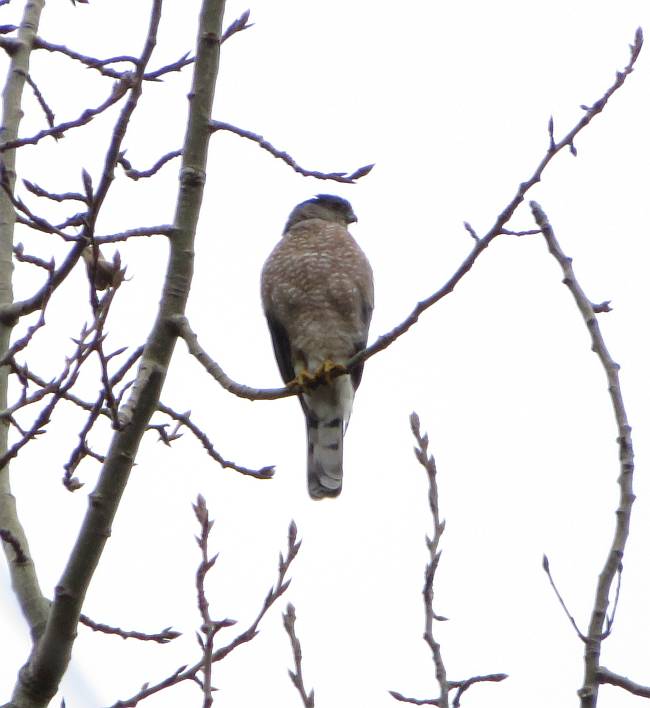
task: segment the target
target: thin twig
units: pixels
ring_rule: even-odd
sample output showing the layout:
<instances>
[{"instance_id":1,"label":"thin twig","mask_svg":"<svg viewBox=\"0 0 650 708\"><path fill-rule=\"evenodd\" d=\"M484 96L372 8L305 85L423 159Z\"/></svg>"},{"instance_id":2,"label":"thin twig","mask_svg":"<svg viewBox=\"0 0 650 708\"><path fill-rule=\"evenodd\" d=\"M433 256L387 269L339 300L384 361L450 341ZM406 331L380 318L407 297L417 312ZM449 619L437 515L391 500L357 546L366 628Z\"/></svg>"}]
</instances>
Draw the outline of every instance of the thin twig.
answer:
<instances>
[{"instance_id":1,"label":"thin twig","mask_svg":"<svg viewBox=\"0 0 650 708\"><path fill-rule=\"evenodd\" d=\"M149 227L140 227L126 230L118 233L106 235L96 236L94 239L95 244L99 245L103 244L120 242L125 241L131 238L142 237L148 237L160 235L165 236L171 236L173 233L173 226L168 224Z\"/></svg>"},{"instance_id":2,"label":"thin twig","mask_svg":"<svg viewBox=\"0 0 650 708\"><path fill-rule=\"evenodd\" d=\"M417 304L409 316L392 330L381 336L371 345L354 356L346 365L347 370L351 369L387 347L411 328L425 311L437 302L451 293L462 278L472 267L477 259L496 237L504 233L505 227L532 187L539 182L545 169L551 160L566 147L575 154L575 140L578 135L605 107L612 95L622 87L626 79L632 72L639 55L643 41L641 28L636 31L634 44L630 48L631 57L623 71L617 72L615 81L593 105L585 108L585 113L569 132L549 149L529 179L520 184L515 195L499 215L493 225L483 237L477 240L475 246L448 281L439 289L431 295Z\"/></svg>"},{"instance_id":3,"label":"thin twig","mask_svg":"<svg viewBox=\"0 0 650 708\"><path fill-rule=\"evenodd\" d=\"M23 179L22 181L24 185L30 192L39 197L44 197L53 201L62 202L71 200L85 202L87 201L86 196L76 192L54 193L48 191L38 185L27 180Z\"/></svg>"},{"instance_id":4,"label":"thin twig","mask_svg":"<svg viewBox=\"0 0 650 708\"><path fill-rule=\"evenodd\" d=\"M420 433L420 420L415 412L410 417L411 429L417 443L414 450L416 458L427 474L429 484L428 489L429 508L433 519L433 538L426 537L426 541L429 554L429 559L425 571L425 581L422 593L424 602L425 622L424 638L431 651L440 692L439 703L440 708L449 708L449 686L440 646L433 636L433 620L443 621L447 619L436 615L433 609L434 592L433 585L441 554L439 546L445 527L445 523L440 517L438 500L437 471L434 456L428 453L428 436Z\"/></svg>"},{"instance_id":5,"label":"thin twig","mask_svg":"<svg viewBox=\"0 0 650 708\"><path fill-rule=\"evenodd\" d=\"M314 692L313 688L308 694L305 687L302 669L302 652L300 643L295 631L296 614L294 606L289 602L286 611L283 615L283 623L290 640L295 666L295 671L289 670L289 675L301 698L304 708L314 708L315 705Z\"/></svg>"},{"instance_id":6,"label":"thin twig","mask_svg":"<svg viewBox=\"0 0 650 708\"><path fill-rule=\"evenodd\" d=\"M97 632L118 636L124 639L136 639L142 641L149 641L161 644L166 644L178 637L182 634L179 632L175 631L168 627L155 634L149 634L132 630L126 630L93 621L87 616L81 613L80 618L80 623Z\"/></svg>"},{"instance_id":7,"label":"thin twig","mask_svg":"<svg viewBox=\"0 0 650 708\"><path fill-rule=\"evenodd\" d=\"M118 162L124 169L126 176L136 181L143 178L149 178L155 174L168 162L182 155L182 150L178 149L170 152L164 155L149 169L140 171L133 168L130 162L123 153L118 157Z\"/></svg>"},{"instance_id":8,"label":"thin twig","mask_svg":"<svg viewBox=\"0 0 650 708\"><path fill-rule=\"evenodd\" d=\"M543 560L543 569L546 574L560 604L571 624L580 639L584 642L587 640L586 636L580 630L574 618L569 611L557 587L556 586L551 573L548 557L544 553Z\"/></svg>"},{"instance_id":9,"label":"thin twig","mask_svg":"<svg viewBox=\"0 0 650 708\"><path fill-rule=\"evenodd\" d=\"M282 596L291 582L285 579L289 569L300 548L301 542L297 540L297 528L293 520L289 526L287 555L280 554L277 582L269 591L258 614L249 627L236 637L228 644L214 651L212 655L212 663L221 661L240 645L252 641L257 635L260 622L274 603ZM141 691L127 699L113 704L112 708L134 708L140 701L169 687L188 680L197 681L197 674L203 671L204 665L204 657L189 668L185 665L179 668L169 676L155 684L145 684Z\"/></svg>"},{"instance_id":10,"label":"thin twig","mask_svg":"<svg viewBox=\"0 0 650 708\"><path fill-rule=\"evenodd\" d=\"M89 123L93 118L102 113L123 98L132 86L130 80L120 80L114 83L111 93L107 99L98 106L94 108L85 109L81 115L77 118L69 121L63 122L50 128L40 131L34 135L27 137L0 143L0 152L30 144L36 144L41 140L46 137L52 136L58 138L71 129L83 126Z\"/></svg>"},{"instance_id":11,"label":"thin twig","mask_svg":"<svg viewBox=\"0 0 650 708\"><path fill-rule=\"evenodd\" d=\"M602 628L607 619L607 611L612 584L617 573L621 572L626 543L629 534L632 506L635 498L633 488L634 455L630 427L624 405L619 378L619 366L612 358L607 348L592 304L577 281L572 265L572 260L563 253L545 213L537 203L531 201L531 208L536 222L543 234L550 252L560 265L564 276L563 281L573 296L591 337L592 349L598 356L605 372L608 390L612 402L618 434L617 440L619 449L620 472L618 477L619 493L615 532L604 566L598 578L596 594L585 642L585 669L583 685L578 691L582 708L596 708L598 694L598 668L602 641L611 630L613 615L605 633ZM639 30L636 45L632 49L633 60L640 49L641 37ZM621 84L623 79L619 74Z\"/></svg>"},{"instance_id":12,"label":"thin twig","mask_svg":"<svg viewBox=\"0 0 650 708\"><path fill-rule=\"evenodd\" d=\"M185 413L179 413L159 401L158 408L160 411L187 428L201 443L210 457L219 463L222 467L234 470L244 475L251 476L260 479L269 479L274 476L275 466L266 466L259 469L252 469L241 466L231 461L225 460L216 450L213 444L205 433L191 420L189 412Z\"/></svg>"},{"instance_id":13,"label":"thin twig","mask_svg":"<svg viewBox=\"0 0 650 708\"><path fill-rule=\"evenodd\" d=\"M25 253L23 244L19 242L13 246L13 254L17 261L34 265L45 270L49 273L54 272L55 264L53 257L50 261L46 261L36 256Z\"/></svg>"},{"instance_id":14,"label":"thin twig","mask_svg":"<svg viewBox=\"0 0 650 708\"><path fill-rule=\"evenodd\" d=\"M248 21L250 17L250 10L245 10L240 17L233 21L223 33L219 42L222 44L229 38L235 34L254 26L254 23L249 23Z\"/></svg>"},{"instance_id":15,"label":"thin twig","mask_svg":"<svg viewBox=\"0 0 650 708\"><path fill-rule=\"evenodd\" d=\"M225 122L214 120L210 122L211 131L215 132L221 130L227 131L257 143L260 147L275 157L281 160L291 167L294 171L304 176L350 184L355 183L356 180L368 174L375 165L370 164L362 167L349 174L344 172L330 173L325 173L318 171L312 171L301 167L287 152L281 151L276 148L262 136L240 128Z\"/></svg>"},{"instance_id":16,"label":"thin twig","mask_svg":"<svg viewBox=\"0 0 650 708\"><path fill-rule=\"evenodd\" d=\"M433 635L433 621L447 621L447 618L436 614L433 609L433 584L440 558L441 552L438 548L445 526L445 521L440 519L437 481L437 470L433 455L429 454L429 435L420 433L420 419L414 411L410 417L411 429L417 444L414 450L416 458L425 471L429 480L428 491L429 508L432 514L434 530L432 538L427 537L426 542L429 553L429 559L425 571L425 584L422 592L424 601L425 621L424 638L431 651L440 693L440 697L422 699L406 696L396 691L389 691L390 695L398 701L416 705L434 705L443 708L449 708L450 691L457 690L452 703L452 708L459 708L462 694L475 684L486 682L499 682L508 678L506 673L479 675L458 681L448 680L440 648Z\"/></svg>"},{"instance_id":17,"label":"thin twig","mask_svg":"<svg viewBox=\"0 0 650 708\"><path fill-rule=\"evenodd\" d=\"M54 125L54 113L48 105L38 87L30 75L28 74L25 79L32 89L36 98L44 113L47 121L51 129Z\"/></svg>"},{"instance_id":18,"label":"thin twig","mask_svg":"<svg viewBox=\"0 0 650 708\"><path fill-rule=\"evenodd\" d=\"M74 51L65 46L49 42L38 36L34 43L34 49L43 49L55 53L60 53L83 64L91 69L96 70L106 77L120 80L129 72L122 72L108 67L109 64L124 63L130 63L136 68L139 62L139 58L128 55L122 55L103 59L87 56ZM174 71L178 71L192 63L195 58L189 58L186 52L180 59L160 68L143 74L143 81L157 81L163 75Z\"/></svg>"}]
</instances>

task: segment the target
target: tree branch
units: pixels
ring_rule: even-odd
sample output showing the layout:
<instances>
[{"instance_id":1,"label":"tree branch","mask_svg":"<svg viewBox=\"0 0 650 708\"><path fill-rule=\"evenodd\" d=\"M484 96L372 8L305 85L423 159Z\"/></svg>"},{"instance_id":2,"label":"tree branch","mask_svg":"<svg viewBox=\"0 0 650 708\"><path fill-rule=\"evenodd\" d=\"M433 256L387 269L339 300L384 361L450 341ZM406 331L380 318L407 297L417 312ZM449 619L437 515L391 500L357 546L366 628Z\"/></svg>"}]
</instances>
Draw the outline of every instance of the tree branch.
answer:
<instances>
[{"instance_id":1,"label":"tree branch","mask_svg":"<svg viewBox=\"0 0 650 708\"><path fill-rule=\"evenodd\" d=\"M551 160L566 147L576 155L574 142L579 133L601 112L614 93L622 87L627 77L632 73L643 43L642 32L640 28L636 31L634 43L630 48L630 59L623 71L617 73L615 81L597 101L590 107L583 106L584 114L571 130L557 143L552 141L545 155L529 179L520 184L515 195L498 216L494 224L482 238L478 238L470 226L470 231L476 242L472 250L447 282L442 287L427 298L418 303L409 316L392 330L381 336L371 345L354 356L346 365L348 370L359 364L387 347L411 328L426 310L452 292L463 276L467 274L481 254L497 236L505 233L505 227L532 187L539 182L545 169Z\"/></svg>"},{"instance_id":2,"label":"tree branch","mask_svg":"<svg viewBox=\"0 0 650 708\"><path fill-rule=\"evenodd\" d=\"M302 654L300 642L295 632L296 615L294 606L289 602L285 613L283 613L283 623L290 640L295 664L295 671L289 670L289 675L301 698L304 708L314 708L315 705L314 692L313 688L308 694L305 686L302 671Z\"/></svg>"},{"instance_id":3,"label":"tree branch","mask_svg":"<svg viewBox=\"0 0 650 708\"><path fill-rule=\"evenodd\" d=\"M210 457L216 461L224 468L232 469L244 475L251 476L260 479L269 479L273 477L275 469L274 466L268 466L258 469L252 469L241 466L231 461L225 460L216 450L208 437L191 419L189 413L178 413L160 401L157 409L179 423L179 426L185 426L199 440Z\"/></svg>"},{"instance_id":4,"label":"tree branch","mask_svg":"<svg viewBox=\"0 0 650 708\"><path fill-rule=\"evenodd\" d=\"M90 497L89 508L81 530L61 579L57 586L45 628L27 663L20 672L12 700L15 706L45 706L56 692L61 678L68 664L84 597L106 540L110 534L110 527L133 462L139 441L149 418L125 433L117 432L95 491ZM162 0L154 0L145 44L135 72L128 84L130 95L117 120L106 156L104 170L97 190L93 196L86 229L89 239L93 232L95 220L112 180L114 167L128 123L140 97L144 71L154 49L160 16ZM146 403L152 411L155 407L157 395Z\"/></svg>"},{"instance_id":5,"label":"tree branch","mask_svg":"<svg viewBox=\"0 0 650 708\"><path fill-rule=\"evenodd\" d=\"M279 150L261 136L246 130L237 127L231 124L214 120L210 122L211 128L214 132L221 130L227 131L257 143L260 147L275 157L281 160L291 167L294 171L304 176L324 180L329 180L338 182L351 184L356 182L356 180L368 174L375 165L370 164L362 167L349 174L343 172L331 173L325 173L318 171L307 170L298 165L296 161L286 152Z\"/></svg>"},{"instance_id":6,"label":"tree branch","mask_svg":"<svg viewBox=\"0 0 650 708\"><path fill-rule=\"evenodd\" d=\"M0 525L18 545L27 561L19 562L24 558L10 550L15 547L4 540L2 545L7 557L12 587L34 638L41 634L48 615L49 603L41 591L25 533L17 513L15 498L12 493L7 464L0 471ZM44 0L34 0L25 4L24 11L14 48L10 55L10 65L2 97L3 124L0 132L4 140L16 140L18 133L22 114L22 99L26 78L29 74L29 63L32 44L38 28ZM0 309L9 305L13 299L11 263L16 215L10 196L4 189L0 189ZM15 181L15 150L6 150L2 156L2 167L10 193L13 192ZM0 370L0 410L6 410L8 402L7 392L9 368L4 365ZM0 357L8 350L13 324L0 321ZM0 426L0 455L4 455L8 447L8 424Z\"/></svg>"},{"instance_id":7,"label":"tree branch","mask_svg":"<svg viewBox=\"0 0 650 708\"><path fill-rule=\"evenodd\" d=\"M414 450L417 461L424 469L428 478L428 493L429 507L433 520L433 538L426 537L426 542L429 553L429 559L425 571L425 581L422 593L424 602L425 620L425 629L423 637L431 652L440 694L437 698L420 699L406 696L396 691L389 691L390 695L398 701L416 705L434 705L443 708L449 708L450 692L456 690L451 708L459 708L461 695L473 685L484 682L499 682L508 678L507 674L492 674L475 676L459 681L448 680L439 644L433 636L433 620L446 622L447 618L436 614L433 609L433 583L442 551L438 549L445 526L445 521L440 519L438 495L436 464L433 455L428 453L429 443L428 435L420 433L420 423L418 415L414 412L410 417L411 429L417 444Z\"/></svg>"},{"instance_id":8,"label":"tree branch","mask_svg":"<svg viewBox=\"0 0 650 708\"><path fill-rule=\"evenodd\" d=\"M228 644L213 652L211 658L212 663L221 661L240 645L252 641L257 635L260 622L275 602L282 596L289 586L291 580L285 580L288 571L300 548L301 542L297 540L297 529L295 524L292 520L289 527L288 538L288 546L286 558L281 553L279 564L277 581L267 594L260 611L249 627L236 637ZM198 681L197 674L203 671L205 667L205 652L202 658L189 668L185 665L180 667L169 676L154 684L145 684L141 691L127 699L118 701L110 708L132 708L144 699L169 687L188 680ZM222 626L232 626L233 620L222 620ZM211 523L206 517L200 523ZM199 537L199 545L206 542ZM197 577L197 586L201 587L200 582ZM203 682L198 683L204 688Z\"/></svg>"},{"instance_id":9,"label":"tree branch","mask_svg":"<svg viewBox=\"0 0 650 708\"><path fill-rule=\"evenodd\" d=\"M597 678L600 684L608 684L620 687L634 695L646 698L650 698L650 686L645 686L637 683L628 678L610 671L602 666L597 669Z\"/></svg>"},{"instance_id":10,"label":"tree branch","mask_svg":"<svg viewBox=\"0 0 650 708\"><path fill-rule=\"evenodd\" d=\"M612 584L616 575L621 568L629 531L632 506L635 498L633 488L634 457L630 427L624 405L619 378L619 365L614 361L609 353L600 329L593 306L576 279L571 260L561 249L546 215L537 202L531 202L531 208L536 222L541 230L551 254L558 261L564 276L563 283L568 287L576 303L591 337L592 349L600 360L606 375L608 389L613 407L618 436L620 471L618 479L619 489L619 503L616 512L616 525L613 539L603 568L598 578L596 594L585 642L585 669L583 685L578 691L582 708L596 708L598 693L598 673L601 644L607 633L603 632ZM640 43L640 33L636 38ZM608 631L612 622L608 622Z\"/></svg>"}]
</instances>

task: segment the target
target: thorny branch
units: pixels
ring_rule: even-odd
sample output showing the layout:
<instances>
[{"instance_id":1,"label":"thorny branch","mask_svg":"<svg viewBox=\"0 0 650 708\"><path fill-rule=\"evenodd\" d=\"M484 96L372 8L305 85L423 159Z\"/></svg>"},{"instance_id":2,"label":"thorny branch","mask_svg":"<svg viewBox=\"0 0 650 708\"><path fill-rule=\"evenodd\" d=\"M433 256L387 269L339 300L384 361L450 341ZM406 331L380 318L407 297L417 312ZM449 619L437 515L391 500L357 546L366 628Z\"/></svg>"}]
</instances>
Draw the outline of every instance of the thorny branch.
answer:
<instances>
[{"instance_id":1,"label":"thorny branch","mask_svg":"<svg viewBox=\"0 0 650 708\"><path fill-rule=\"evenodd\" d=\"M619 493L615 532L604 566L598 578L595 600L585 640L585 669L583 685L578 691L582 708L596 708L599 682L598 677L601 644L611 630L619 592L617 588L613 612L608 618L607 611L612 585L616 574L620 576L625 548L629 532L632 507L635 498L633 489L634 456L631 431L624 405L619 378L619 366L610 355L601 332L593 305L576 279L572 264L572 259L565 255L560 246L546 215L538 203L531 201L531 209L536 222L541 230L551 254L558 262L563 272L563 282L569 289L576 303L591 337L592 349L600 360L606 375L609 394L612 402L618 435L617 440L619 448L620 471L618 479Z\"/></svg>"},{"instance_id":2,"label":"thorny branch","mask_svg":"<svg viewBox=\"0 0 650 708\"><path fill-rule=\"evenodd\" d=\"M284 593L290 584L290 580L285 580L288 571L300 548L301 542L297 540L297 527L293 521L289 525L288 538L288 547L286 557L281 553L280 556L277 581L267 594L260 611L248 628L242 632L229 643L213 651L211 655L211 662L214 663L222 660L240 645L252 641L258 633L258 627L261 621L271 607ZM110 708L132 708L146 698L172 686L188 680L198 681L203 689L204 685L197 676L205 669L205 655L200 660L190 667L181 666L169 676L153 685L147 684L135 695L125 700L118 701Z\"/></svg>"}]
</instances>

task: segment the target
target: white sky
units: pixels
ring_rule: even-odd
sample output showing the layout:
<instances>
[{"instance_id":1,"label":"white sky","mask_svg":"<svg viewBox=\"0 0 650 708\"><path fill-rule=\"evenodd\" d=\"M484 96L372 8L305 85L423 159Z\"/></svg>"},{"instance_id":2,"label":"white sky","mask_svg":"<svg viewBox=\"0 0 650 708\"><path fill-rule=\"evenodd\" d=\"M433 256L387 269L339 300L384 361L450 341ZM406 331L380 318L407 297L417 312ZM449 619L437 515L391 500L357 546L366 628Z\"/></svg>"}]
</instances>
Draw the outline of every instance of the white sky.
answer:
<instances>
[{"instance_id":1,"label":"white sky","mask_svg":"<svg viewBox=\"0 0 650 708\"><path fill-rule=\"evenodd\" d=\"M215 466L188 432L169 450L147 435L84 610L97 621L153 633L171 624L183 637L163 647L80 632L64 697L69 708L109 705L198 657L194 572L199 559L191 504L201 491L216 522L211 545L221 556L208 581L213 616L236 618L241 625L223 632L224 644L255 616L274 577L290 519L295 518L303 541L289 592L263 621L261 635L215 668L216 704L229 708L301 705L286 672L292 661L280 614L289 599L296 607L306 681L319 706L397 706L388 689L423 698L437 696L432 663L424 641L421 591L429 527L425 474L414 461L408 415L417 409L438 463L442 513L447 521L434 608L451 621L434 627L451 679L505 671L508 681L472 688L462 706L540 707L574 705L582 674L582 646L564 616L540 567L547 552L556 581L579 625L585 629L599 572L610 544L618 495L616 431L605 381L579 314L540 236L498 238L453 293L424 315L412 331L367 364L346 441L344 491L338 500L315 503L306 495L304 423L296 400L249 403L224 393L178 345L163 397L169 405L192 414L225 457L249 466L277 465L274 481L255 481ZM445 283L472 245L463 220L483 234L545 154L550 114L558 137L568 131L626 64L636 27L650 28L650 8L643 0L514 2L393 3L283 0L250 6L255 26L224 45L214 116L263 135L309 169L349 171L373 161L377 167L355 187L304 179L247 141L223 133L213 136L189 317L204 346L235 380L265 388L280 384L259 300L259 272L293 205L317 193L330 191L350 199L360 220L352 230L374 266L377 298L371 340L405 318L416 302ZM622 366L622 382L636 450L636 501L615 630L603 647L603 664L642 683L650 683L649 541L650 523L647 302L650 65L646 47L627 85L576 142L578 157L559 155L530 196L542 204L592 301L612 300L614 311L598 317L612 355ZM29 445L14 466L15 491L44 589L53 592L99 470L90 460L78 472L87 486L72 496L60 484L63 464L82 424L76 412L61 407L48 435ZM121 0L75 7L60 0L45 7L41 35L98 57L140 53L150 3ZM109 344L136 346L146 338L160 294L167 245L161 237L119 247L130 276L114 302ZM81 167L98 179L114 111L80 131L20 151L21 175L54 191L79 190ZM146 88L124 144L134 165L143 169L182 144L190 70ZM119 171L98 225L99 234L172 221L178 168L174 162L149 181L130 182ZM55 372L89 314L85 276L80 266L48 308L49 332L40 332L25 360L46 378ZM60 120L68 120L106 97L112 82L41 51L33 57L32 74ZM28 654L27 632L7 588L6 565L1 564L0 630L11 648L0 663L1 698L8 699L16 671ZM154 67L167 63L194 47L198 1L166 2ZM189 683L148 700L151 706L202 705L199 689ZM21 233L27 252L63 254L52 238ZM599 707L626 708L642 700L604 686ZM42 128L45 120L29 97L22 135ZM18 297L31 293L37 282L26 265L16 269ZM521 207L510 227L533 228L528 208ZM15 22L23 3L13 0L0 22ZM226 25L248 6L234 0L227 5ZM98 451L104 451L109 431L91 437ZM88 397L98 385L87 377Z\"/></svg>"}]
</instances>

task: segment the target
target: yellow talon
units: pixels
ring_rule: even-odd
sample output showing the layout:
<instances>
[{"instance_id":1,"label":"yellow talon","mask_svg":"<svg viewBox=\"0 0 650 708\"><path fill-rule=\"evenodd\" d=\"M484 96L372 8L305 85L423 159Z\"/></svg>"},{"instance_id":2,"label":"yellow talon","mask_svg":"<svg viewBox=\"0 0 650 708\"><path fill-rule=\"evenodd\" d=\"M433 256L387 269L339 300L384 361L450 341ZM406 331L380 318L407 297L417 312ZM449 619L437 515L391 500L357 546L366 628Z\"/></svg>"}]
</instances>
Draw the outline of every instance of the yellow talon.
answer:
<instances>
[{"instance_id":1,"label":"yellow talon","mask_svg":"<svg viewBox=\"0 0 650 708\"><path fill-rule=\"evenodd\" d=\"M323 378L327 383L331 383L334 377L332 374L342 374L346 372L346 368L342 364L335 363L328 359L327 359L314 375L317 378Z\"/></svg>"},{"instance_id":2,"label":"yellow talon","mask_svg":"<svg viewBox=\"0 0 650 708\"><path fill-rule=\"evenodd\" d=\"M305 370L300 372L291 380L287 384L288 387L294 386L309 387L316 385L316 376Z\"/></svg>"},{"instance_id":3,"label":"yellow talon","mask_svg":"<svg viewBox=\"0 0 650 708\"><path fill-rule=\"evenodd\" d=\"M327 359L323 363L316 371L312 373L306 370L300 372L286 385L291 386L299 386L309 388L314 388L323 383L331 384L336 376L347 372L346 367Z\"/></svg>"}]
</instances>

